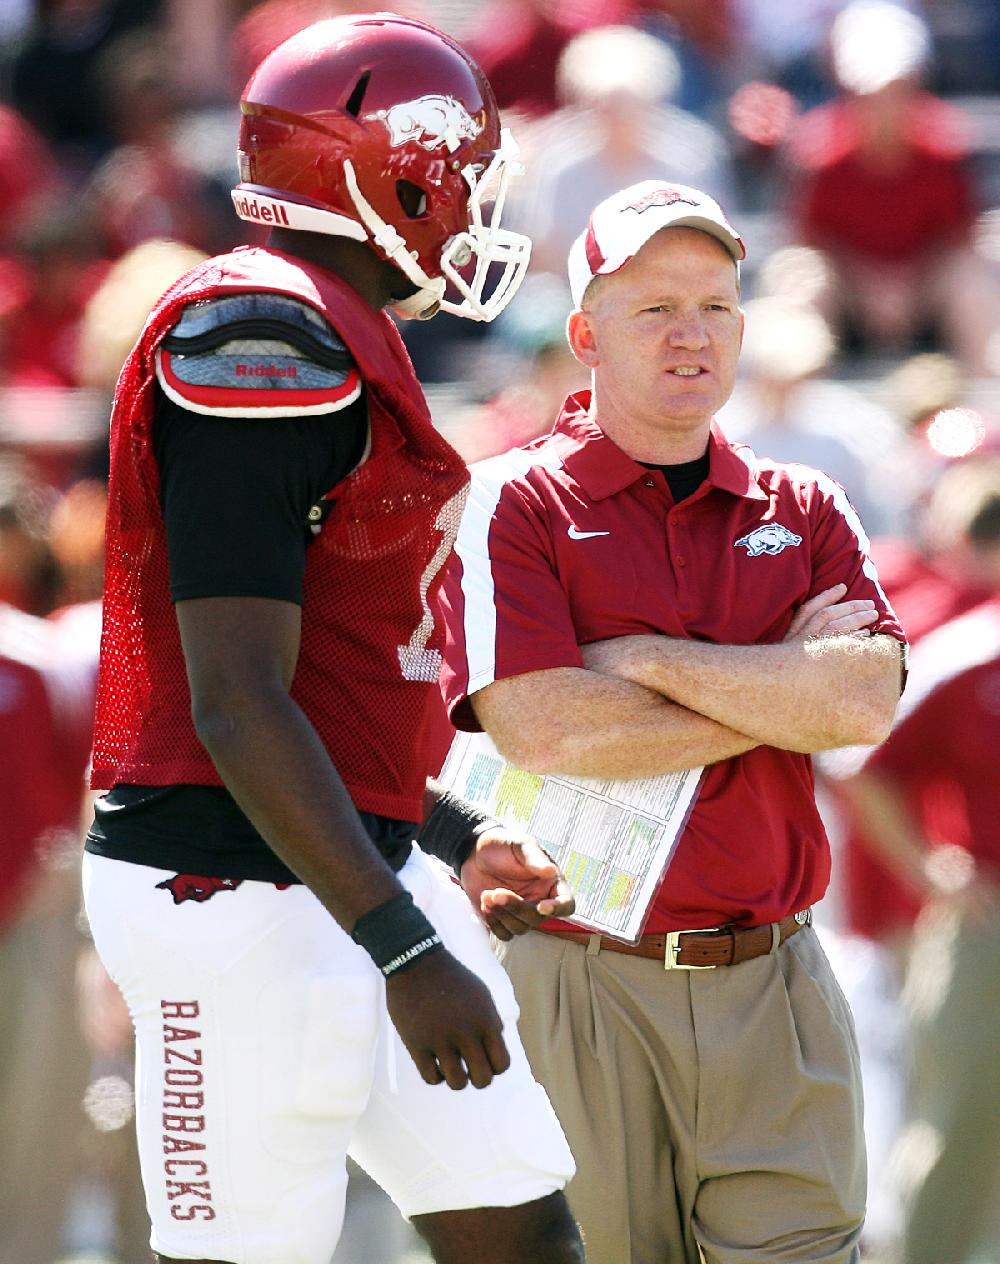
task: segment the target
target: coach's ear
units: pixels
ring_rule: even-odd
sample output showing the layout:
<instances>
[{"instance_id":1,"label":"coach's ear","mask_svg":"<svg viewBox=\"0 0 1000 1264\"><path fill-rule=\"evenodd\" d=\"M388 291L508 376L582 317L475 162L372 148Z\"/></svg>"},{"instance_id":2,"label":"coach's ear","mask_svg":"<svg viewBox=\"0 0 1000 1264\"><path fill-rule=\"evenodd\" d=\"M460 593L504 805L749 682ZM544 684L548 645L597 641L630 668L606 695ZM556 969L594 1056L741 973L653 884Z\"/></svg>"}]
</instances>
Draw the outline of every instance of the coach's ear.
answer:
<instances>
[{"instance_id":1,"label":"coach's ear","mask_svg":"<svg viewBox=\"0 0 1000 1264\"><path fill-rule=\"evenodd\" d=\"M592 369L596 367L599 360L591 313L581 309L576 309L568 317L566 329L567 340L574 357L586 367Z\"/></svg>"}]
</instances>

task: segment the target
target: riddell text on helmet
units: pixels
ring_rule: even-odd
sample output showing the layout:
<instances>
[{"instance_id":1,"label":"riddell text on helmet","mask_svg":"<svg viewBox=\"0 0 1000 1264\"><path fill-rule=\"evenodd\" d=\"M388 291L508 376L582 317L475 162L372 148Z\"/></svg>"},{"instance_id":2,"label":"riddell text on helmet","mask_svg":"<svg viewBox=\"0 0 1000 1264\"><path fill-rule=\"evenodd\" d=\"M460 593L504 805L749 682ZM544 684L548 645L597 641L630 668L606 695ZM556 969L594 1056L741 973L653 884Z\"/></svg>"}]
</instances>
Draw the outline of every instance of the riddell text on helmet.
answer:
<instances>
[{"instance_id":1,"label":"riddell text on helmet","mask_svg":"<svg viewBox=\"0 0 1000 1264\"><path fill-rule=\"evenodd\" d=\"M253 198L245 196L233 199L239 214L261 222L286 226L290 225L289 217L286 209L278 203L264 204Z\"/></svg>"},{"instance_id":2,"label":"riddell text on helmet","mask_svg":"<svg viewBox=\"0 0 1000 1264\"><path fill-rule=\"evenodd\" d=\"M187 1025L191 1019L199 1018L200 1008L198 1001L161 1001L163 1023L164 1057L163 1111L162 1116L165 1187L172 1218L182 1221L216 1219L205 1144L199 1137L205 1130L205 1096L200 1031ZM183 1019L185 1026L173 1025L171 1019Z\"/></svg>"}]
</instances>

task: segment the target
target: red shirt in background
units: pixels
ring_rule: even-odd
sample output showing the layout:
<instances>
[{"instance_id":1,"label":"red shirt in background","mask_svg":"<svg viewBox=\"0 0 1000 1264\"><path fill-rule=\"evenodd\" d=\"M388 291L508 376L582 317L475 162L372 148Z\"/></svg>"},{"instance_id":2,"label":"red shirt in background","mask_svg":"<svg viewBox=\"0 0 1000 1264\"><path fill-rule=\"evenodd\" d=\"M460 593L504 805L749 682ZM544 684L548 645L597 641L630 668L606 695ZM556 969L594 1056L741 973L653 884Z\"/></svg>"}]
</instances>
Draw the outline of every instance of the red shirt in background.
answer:
<instances>
[{"instance_id":1,"label":"red shirt in background","mask_svg":"<svg viewBox=\"0 0 1000 1264\"><path fill-rule=\"evenodd\" d=\"M981 873L1000 882L1000 779L997 775L997 753L1000 749L1000 598L995 597L947 623L925 638L912 656L909 684L892 736L870 756L867 767L908 781L937 786L951 808L947 825L932 841L962 846L973 856Z\"/></svg>"},{"instance_id":2,"label":"red shirt in background","mask_svg":"<svg viewBox=\"0 0 1000 1264\"><path fill-rule=\"evenodd\" d=\"M930 252L955 244L967 236L977 211L973 185L965 163L968 151L965 120L957 109L927 94L916 94L911 104L906 137L907 150L900 164L890 168L862 157L854 104L850 98L836 100L812 111L803 118L792 155L800 171L795 217L800 240L833 253L844 252L888 264L915 263Z\"/></svg>"},{"instance_id":3,"label":"red shirt in background","mask_svg":"<svg viewBox=\"0 0 1000 1264\"><path fill-rule=\"evenodd\" d=\"M464 41L473 57L478 61L491 85L501 109L515 109L535 117L546 116L562 104L557 97L556 82L558 62L567 44L583 30L623 20L625 7L621 0L575 0L571 3L551 4L545 13L540 5L520 0L516 3L492 4L484 13L476 30Z\"/></svg>"},{"instance_id":4,"label":"red shirt in background","mask_svg":"<svg viewBox=\"0 0 1000 1264\"><path fill-rule=\"evenodd\" d=\"M919 644L930 632L984 601L987 594L962 585L946 572L935 567L922 551L903 539L885 538L873 540L872 549L881 582L913 647ZM920 911L920 902L889 868L879 861L854 817L849 804L838 797L836 780L827 784L837 798L846 826L844 842L844 898L848 928L859 935L879 939L895 930L910 926ZM918 810L929 836L943 836L949 829L952 802L936 782L927 780L922 769L914 768L912 776L905 768L897 771Z\"/></svg>"},{"instance_id":5,"label":"red shirt in background","mask_svg":"<svg viewBox=\"0 0 1000 1264\"><path fill-rule=\"evenodd\" d=\"M27 213L32 201L42 195L54 192L59 183L57 167L42 137L12 108L0 105L0 224L4 225L0 236L9 239L10 231L18 227L20 218Z\"/></svg>"},{"instance_id":6,"label":"red shirt in background","mask_svg":"<svg viewBox=\"0 0 1000 1264\"><path fill-rule=\"evenodd\" d=\"M39 863L39 849L45 845L47 833L67 825L66 783L60 776L60 746L45 667L48 657L48 627L42 620L0 604L0 802L4 806L0 823L0 931L15 918ZM78 797L82 798L82 779L77 782Z\"/></svg>"}]
</instances>

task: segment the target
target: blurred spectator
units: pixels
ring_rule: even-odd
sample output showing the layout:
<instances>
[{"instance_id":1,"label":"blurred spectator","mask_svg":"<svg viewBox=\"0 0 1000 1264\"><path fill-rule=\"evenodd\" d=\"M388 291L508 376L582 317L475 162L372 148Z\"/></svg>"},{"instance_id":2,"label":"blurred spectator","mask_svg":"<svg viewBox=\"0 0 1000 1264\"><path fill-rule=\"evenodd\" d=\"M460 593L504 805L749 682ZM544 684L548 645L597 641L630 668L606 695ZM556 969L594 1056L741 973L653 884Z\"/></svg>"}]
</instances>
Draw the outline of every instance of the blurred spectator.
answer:
<instances>
[{"instance_id":1,"label":"blurred spectator","mask_svg":"<svg viewBox=\"0 0 1000 1264\"><path fill-rule=\"evenodd\" d=\"M493 0L481 16L479 26L465 39L465 44L484 70L502 110L514 110L531 117L545 117L557 108L557 68L564 50L576 34L591 28L602 28L619 19L622 7L621 0L573 0L572 4L553 0L515 0L501 4Z\"/></svg>"},{"instance_id":2,"label":"blurred spectator","mask_svg":"<svg viewBox=\"0 0 1000 1264\"><path fill-rule=\"evenodd\" d=\"M978 264L969 244L977 200L966 165L968 142L958 110L919 90L919 80L930 50L926 27L916 16L885 0L855 0L836 18L831 35L833 66L842 91L836 99L803 117L792 152L799 170L794 213L798 238L827 252L832 268L832 284L824 302L843 340L868 352L897 355L930 340L951 350L975 373L985 371L988 339L1000 322L1000 296L987 270Z\"/></svg>"},{"instance_id":3,"label":"blurred spectator","mask_svg":"<svg viewBox=\"0 0 1000 1264\"><path fill-rule=\"evenodd\" d=\"M754 80L740 86L727 103L726 116L731 132L731 150L734 163L739 173L741 198L748 209L770 213L782 196L786 175L781 157L798 117L798 104L788 91L773 83Z\"/></svg>"},{"instance_id":4,"label":"blurred spectator","mask_svg":"<svg viewBox=\"0 0 1000 1264\"><path fill-rule=\"evenodd\" d=\"M5 454L0 460L0 605L36 615L45 615L52 607L52 597L57 582L54 563L46 541L47 522L51 501L48 489L39 486L30 479L26 465Z\"/></svg>"},{"instance_id":5,"label":"blurred spectator","mask_svg":"<svg viewBox=\"0 0 1000 1264\"><path fill-rule=\"evenodd\" d=\"M558 65L558 89L564 108L533 130L526 146L533 177L521 190L520 223L533 240L533 268L562 275L571 243L585 227L588 208L626 186L654 176L698 186L732 209L733 180L725 143L713 126L668 103L677 87L681 70L675 53L650 34L628 27L608 27L579 34L564 50Z\"/></svg>"},{"instance_id":6,"label":"blurred spectator","mask_svg":"<svg viewBox=\"0 0 1000 1264\"><path fill-rule=\"evenodd\" d=\"M375 0L265 0L247 6L247 11L236 25L231 38L231 93L237 99L252 72L265 56L286 39L316 21L345 14L386 9L386 5ZM399 3L391 9L415 17L421 16L413 3Z\"/></svg>"},{"instance_id":7,"label":"blurred spectator","mask_svg":"<svg viewBox=\"0 0 1000 1264\"><path fill-rule=\"evenodd\" d=\"M101 260L90 228L77 209L52 202L39 209L21 235L18 245L28 291L6 333L0 352L0 371L6 384L16 386L68 387L76 384L77 348L81 318L86 304L100 280L106 265Z\"/></svg>"},{"instance_id":8,"label":"blurred spectator","mask_svg":"<svg viewBox=\"0 0 1000 1264\"><path fill-rule=\"evenodd\" d=\"M205 258L204 253L180 242L163 239L150 239L126 253L110 268L87 304L80 329L77 374L80 385L112 394L121 368L147 317L151 304L170 284Z\"/></svg>"},{"instance_id":9,"label":"blurred spectator","mask_svg":"<svg viewBox=\"0 0 1000 1264\"><path fill-rule=\"evenodd\" d=\"M995 0L925 0L925 13L933 35L935 47L934 87L946 93L995 93L1000 91L1000 7Z\"/></svg>"},{"instance_id":10,"label":"blurred spectator","mask_svg":"<svg viewBox=\"0 0 1000 1264\"><path fill-rule=\"evenodd\" d=\"M47 641L46 624L0 600L0 737L3 741L0 762L0 804L2 808L0 831L0 937L8 929L27 897L27 891L36 874L44 832L51 826L52 802L63 803L52 755L56 745L53 709L45 674ZM5 1021L11 1015L6 1005L2 1006Z\"/></svg>"},{"instance_id":11,"label":"blurred spectator","mask_svg":"<svg viewBox=\"0 0 1000 1264\"><path fill-rule=\"evenodd\" d=\"M892 375L891 387L896 409L912 427L909 448L891 462L893 491L901 525L898 533L874 538L871 552L882 584L913 647L942 625L981 602L988 593L962 563L963 551L954 547L967 533L971 510L955 493L952 477L942 457L935 457L923 435L934 416L954 411L961 379L956 366L943 356L917 356ZM831 754L823 757L819 769L834 778L826 782L841 815L843 894L847 928L883 942L898 952L904 951L921 904L914 894L879 857L841 779L856 770L857 760ZM949 805L936 783L913 784L913 799L920 798L927 829L934 834L936 817L948 818Z\"/></svg>"},{"instance_id":12,"label":"blurred spectator","mask_svg":"<svg viewBox=\"0 0 1000 1264\"><path fill-rule=\"evenodd\" d=\"M494 323L495 334L486 346L487 357L505 362L507 385L483 405L464 414L448 437L468 463L507 451L549 431L568 393L587 385L586 375L568 347L564 326L573 303L567 286L558 278L542 273L527 277L519 296L522 301L507 308Z\"/></svg>"},{"instance_id":13,"label":"blurred spectator","mask_svg":"<svg viewBox=\"0 0 1000 1264\"><path fill-rule=\"evenodd\" d=\"M667 42L679 58L682 70L681 81L676 104L703 115L711 110L720 98L735 67L732 58L737 49L742 53L737 27L734 0L715 0L709 5L700 0L633 0L625 5L625 12L617 21L628 20Z\"/></svg>"},{"instance_id":14,"label":"blurred spectator","mask_svg":"<svg viewBox=\"0 0 1000 1264\"><path fill-rule=\"evenodd\" d=\"M25 1264L51 1264L59 1253L68 1197L76 1169L79 1108L87 1068L74 1005L72 977L80 940L75 918L79 908L78 855L84 768L89 754L93 706L92 674L60 655L51 624L35 616L51 608L56 572L45 540L50 497L47 489L32 483L27 466L6 455L0 468L0 1120L0 1259Z\"/></svg>"},{"instance_id":15,"label":"blurred spectator","mask_svg":"<svg viewBox=\"0 0 1000 1264\"><path fill-rule=\"evenodd\" d=\"M939 476L952 462L995 448L1000 441L996 421L978 408L969 405L969 376L955 360L940 353L924 353L909 358L893 367L885 380L883 392L886 404L895 417L905 440L905 446L898 454L893 470L893 493L899 509L901 526L911 525L910 539L921 533L920 517Z\"/></svg>"},{"instance_id":16,"label":"blurred spectator","mask_svg":"<svg viewBox=\"0 0 1000 1264\"><path fill-rule=\"evenodd\" d=\"M125 35L105 50L95 69L113 135L120 142L96 170L82 196L94 232L101 240L106 253L114 257L148 239L170 237L210 251L227 248L241 235L231 213L228 191L217 188L175 144L175 127L179 119L178 102L163 53L163 35L154 28L144 28Z\"/></svg>"},{"instance_id":17,"label":"blurred spectator","mask_svg":"<svg viewBox=\"0 0 1000 1264\"><path fill-rule=\"evenodd\" d=\"M104 117L103 104L95 93L92 78L96 63L108 45L125 31L137 25L155 21L160 7L158 0L37 0L34 29L12 60L11 79L12 101L57 150L74 175L84 172L113 142Z\"/></svg>"},{"instance_id":18,"label":"blurred spectator","mask_svg":"<svg viewBox=\"0 0 1000 1264\"><path fill-rule=\"evenodd\" d=\"M54 192L60 184L58 168L42 137L13 109L0 104L0 245L7 248L35 202Z\"/></svg>"},{"instance_id":19,"label":"blurred spectator","mask_svg":"<svg viewBox=\"0 0 1000 1264\"><path fill-rule=\"evenodd\" d=\"M163 0L162 23L172 47L183 50L183 55L172 59L171 74L175 89L185 107L194 108L230 103L243 87L243 83L230 85L228 76L220 71L229 65L232 55L232 27L235 15L232 0Z\"/></svg>"},{"instance_id":20,"label":"blurred spectator","mask_svg":"<svg viewBox=\"0 0 1000 1264\"><path fill-rule=\"evenodd\" d=\"M847 0L797 0L793 5L784 0L733 0L736 24L741 37L742 67L745 74L769 79L791 92L803 106L812 106L827 98L833 90L828 64L826 41L831 24Z\"/></svg>"},{"instance_id":21,"label":"blurred spectator","mask_svg":"<svg viewBox=\"0 0 1000 1264\"><path fill-rule=\"evenodd\" d=\"M31 280L27 269L17 259L0 256L0 381L4 374L4 368L11 360L8 349L11 341L16 335L18 314L27 302L31 293Z\"/></svg>"},{"instance_id":22,"label":"blurred spectator","mask_svg":"<svg viewBox=\"0 0 1000 1264\"><path fill-rule=\"evenodd\" d=\"M897 1241L901 1225L901 1209L898 1194L889 1176L890 1159L904 1124L905 1098L906 1024L893 960L887 950L875 942L822 924L816 929L826 954L849 1003L854 1018L864 1085L864 1130L869 1174L867 1211L862 1239L862 1259L886 1259L886 1253Z\"/></svg>"},{"instance_id":23,"label":"blurred spectator","mask_svg":"<svg viewBox=\"0 0 1000 1264\"><path fill-rule=\"evenodd\" d=\"M900 1174L911 1200L901 1257L904 1264L965 1263L985 1241L988 1258L995 1258L1000 1242L995 1234L996 1189L1000 1165L1000 1137L994 1124L1000 1113L1000 1085L995 1062L1000 1039L1000 1009L989 1002L1000 970L1000 784L995 757L1000 745L1000 459L991 456L959 464L942 477L937 500L965 523L961 535L951 541L948 557L972 583L989 591L988 599L928 635L913 651L908 687L891 738L873 752L849 786L877 853L927 906L917 925L905 995L914 1020L916 1071L911 1119L899 1148ZM935 782L951 810L929 829L917 792Z\"/></svg>"},{"instance_id":24,"label":"blurred spectator","mask_svg":"<svg viewBox=\"0 0 1000 1264\"><path fill-rule=\"evenodd\" d=\"M720 417L728 435L747 442L760 454L821 469L843 486L862 521L873 534L894 526L893 507L886 498L883 472L899 442L897 432L888 414L847 385L824 380L821 375L833 357L835 345L829 326L817 310L774 295L745 303L746 323L741 362L741 381Z\"/></svg>"},{"instance_id":25,"label":"blurred spectator","mask_svg":"<svg viewBox=\"0 0 1000 1264\"><path fill-rule=\"evenodd\" d=\"M51 1264L59 1253L68 1194L76 1165L77 1120L86 1070L73 1001L73 970L79 937L74 923L79 901L75 835L66 832L76 826L83 786L83 766L69 766L63 739L63 723L51 677L53 665L47 624L0 602L0 1063L0 1259L21 1264ZM0 534L0 562L6 549Z\"/></svg>"},{"instance_id":26,"label":"blurred spectator","mask_svg":"<svg viewBox=\"0 0 1000 1264\"><path fill-rule=\"evenodd\" d=\"M50 518L48 536L49 549L58 567L59 585L56 594L56 606L63 607L96 601L102 591L104 530L107 504L106 484L93 479L81 479L72 485L55 504Z\"/></svg>"}]
</instances>

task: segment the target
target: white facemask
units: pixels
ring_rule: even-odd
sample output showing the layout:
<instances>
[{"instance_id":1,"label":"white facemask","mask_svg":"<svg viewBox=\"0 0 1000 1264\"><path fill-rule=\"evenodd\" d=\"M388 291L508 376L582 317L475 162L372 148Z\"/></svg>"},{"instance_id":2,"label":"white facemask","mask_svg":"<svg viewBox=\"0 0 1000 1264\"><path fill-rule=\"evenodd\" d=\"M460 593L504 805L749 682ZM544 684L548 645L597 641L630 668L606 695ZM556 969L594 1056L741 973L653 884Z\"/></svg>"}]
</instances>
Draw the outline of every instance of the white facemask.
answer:
<instances>
[{"instance_id":1,"label":"white facemask","mask_svg":"<svg viewBox=\"0 0 1000 1264\"><path fill-rule=\"evenodd\" d=\"M502 129L500 145L487 169L479 177L470 165L462 173L470 188L470 227L450 239L442 255L443 278L430 278L407 247L405 239L394 228L384 222L361 192L350 160L344 162L345 181L359 215L373 242L418 288L418 293L393 306L400 315L425 319L441 310L468 319L491 322L510 302L524 278L530 258L531 240L526 235L499 228L510 178L523 170L517 159L519 149L508 129ZM492 263L503 268L488 297L484 297ZM457 304L444 298L447 278L462 297ZM471 281L466 281L459 270L475 259L475 269ZM484 200L494 195L488 221L484 220Z\"/></svg>"}]
</instances>

